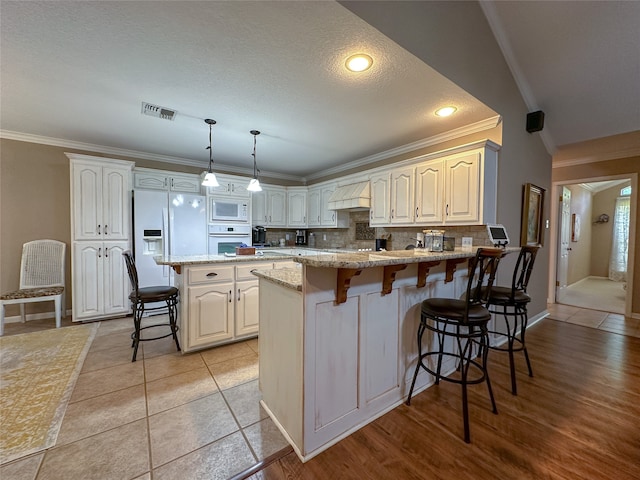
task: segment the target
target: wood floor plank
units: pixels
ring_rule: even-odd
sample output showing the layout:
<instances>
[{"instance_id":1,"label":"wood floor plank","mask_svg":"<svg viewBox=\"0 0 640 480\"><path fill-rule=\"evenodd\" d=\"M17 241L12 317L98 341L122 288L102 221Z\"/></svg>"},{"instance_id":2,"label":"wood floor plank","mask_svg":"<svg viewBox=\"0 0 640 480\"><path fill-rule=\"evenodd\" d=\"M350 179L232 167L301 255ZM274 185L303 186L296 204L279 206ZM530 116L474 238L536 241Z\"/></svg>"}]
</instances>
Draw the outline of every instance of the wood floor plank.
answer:
<instances>
[{"instance_id":1,"label":"wood floor plank","mask_svg":"<svg viewBox=\"0 0 640 480\"><path fill-rule=\"evenodd\" d=\"M415 396L410 407L403 404L304 464L292 453L250 477L251 480L301 480L324 479L370 480L387 479L474 479L551 479L628 480L640 478L640 339L548 319L528 329L527 342L535 377L528 377L523 356L516 355L518 396L511 395L507 354L490 352L489 369L499 412L498 416L491 412L486 388L481 384L469 389L471 444L465 444L462 438L461 397L459 386L444 382Z\"/></svg>"}]
</instances>

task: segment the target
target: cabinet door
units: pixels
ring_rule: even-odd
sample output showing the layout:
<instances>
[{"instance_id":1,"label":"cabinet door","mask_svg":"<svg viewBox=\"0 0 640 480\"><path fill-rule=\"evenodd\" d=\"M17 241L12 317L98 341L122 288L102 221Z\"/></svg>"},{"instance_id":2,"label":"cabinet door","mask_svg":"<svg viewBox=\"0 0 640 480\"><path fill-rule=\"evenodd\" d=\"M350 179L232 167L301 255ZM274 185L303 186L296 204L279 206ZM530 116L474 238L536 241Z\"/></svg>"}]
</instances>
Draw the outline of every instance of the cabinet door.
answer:
<instances>
[{"instance_id":1,"label":"cabinet door","mask_svg":"<svg viewBox=\"0 0 640 480\"><path fill-rule=\"evenodd\" d=\"M128 249L128 242L105 242L103 245L103 254L104 314L108 314L126 313L130 311L130 304L129 295L131 291L130 283L126 269L126 265L122 253Z\"/></svg>"},{"instance_id":2,"label":"cabinet door","mask_svg":"<svg viewBox=\"0 0 640 480\"><path fill-rule=\"evenodd\" d=\"M129 198L130 194L129 189L129 178L130 172L128 169L109 167L104 167L102 175L103 195L102 238L106 240L127 240L129 237Z\"/></svg>"},{"instance_id":3,"label":"cabinet door","mask_svg":"<svg viewBox=\"0 0 640 480\"><path fill-rule=\"evenodd\" d=\"M182 175L178 176L174 175L169 178L169 191L192 193L201 194L201 180L199 175Z\"/></svg>"},{"instance_id":4,"label":"cabinet door","mask_svg":"<svg viewBox=\"0 0 640 480\"><path fill-rule=\"evenodd\" d=\"M371 200L370 225L385 225L390 223L390 173L371 175Z\"/></svg>"},{"instance_id":5,"label":"cabinet door","mask_svg":"<svg viewBox=\"0 0 640 480\"><path fill-rule=\"evenodd\" d=\"M445 161L445 223L457 224L464 223L475 223L479 222L480 184L480 153L471 153L450 158Z\"/></svg>"},{"instance_id":6,"label":"cabinet door","mask_svg":"<svg viewBox=\"0 0 640 480\"><path fill-rule=\"evenodd\" d=\"M162 173L142 172L134 172L134 188L138 189L167 190L169 187L169 179L166 174Z\"/></svg>"},{"instance_id":7,"label":"cabinet door","mask_svg":"<svg viewBox=\"0 0 640 480\"><path fill-rule=\"evenodd\" d=\"M250 198L251 192L247 190L250 179L245 180L235 180L230 183L230 195L237 197Z\"/></svg>"},{"instance_id":8,"label":"cabinet door","mask_svg":"<svg viewBox=\"0 0 640 480\"><path fill-rule=\"evenodd\" d=\"M234 309L233 282L225 283L188 288L188 326L183 323L183 327L188 327L187 350L197 347L209 346L221 341L233 338L233 325Z\"/></svg>"},{"instance_id":9,"label":"cabinet door","mask_svg":"<svg viewBox=\"0 0 640 480\"><path fill-rule=\"evenodd\" d=\"M318 188L312 188L314 189L309 189L307 198L308 204L308 221L307 223L309 227L321 226L321 221L322 189Z\"/></svg>"},{"instance_id":10,"label":"cabinet door","mask_svg":"<svg viewBox=\"0 0 640 480\"><path fill-rule=\"evenodd\" d=\"M236 290L235 334L237 337L254 334L258 334L259 312L259 283L257 279L236 282L235 286Z\"/></svg>"},{"instance_id":11,"label":"cabinet door","mask_svg":"<svg viewBox=\"0 0 640 480\"><path fill-rule=\"evenodd\" d=\"M74 239L79 240L87 240L102 239L102 234L103 187L102 178L102 168L98 166L78 164L73 165L73 207Z\"/></svg>"},{"instance_id":12,"label":"cabinet door","mask_svg":"<svg viewBox=\"0 0 640 480\"><path fill-rule=\"evenodd\" d=\"M255 225L260 225L265 226L268 224L267 201L267 194L265 190L259 192L255 192L251 194L252 216L252 223Z\"/></svg>"},{"instance_id":13,"label":"cabinet door","mask_svg":"<svg viewBox=\"0 0 640 480\"><path fill-rule=\"evenodd\" d=\"M443 162L439 160L438 161L428 162L418 166L415 173L416 197L415 209L416 213L416 223L427 224L431 223L440 224L443 219Z\"/></svg>"},{"instance_id":14,"label":"cabinet door","mask_svg":"<svg viewBox=\"0 0 640 480\"><path fill-rule=\"evenodd\" d=\"M103 266L103 242L84 242L74 242L73 247L73 262L74 266L73 285L73 320L76 321L97 316L102 315L104 310L103 301L104 301Z\"/></svg>"},{"instance_id":15,"label":"cabinet door","mask_svg":"<svg viewBox=\"0 0 640 480\"><path fill-rule=\"evenodd\" d=\"M307 192L297 190L287 192L287 209L288 207L287 224L290 227L307 227Z\"/></svg>"},{"instance_id":16,"label":"cabinet door","mask_svg":"<svg viewBox=\"0 0 640 480\"><path fill-rule=\"evenodd\" d=\"M410 224L414 223L415 214L414 213L414 166L402 169L394 170L391 174L391 214L390 219L392 224Z\"/></svg>"},{"instance_id":17,"label":"cabinet door","mask_svg":"<svg viewBox=\"0 0 640 480\"><path fill-rule=\"evenodd\" d=\"M286 216L287 212L286 207L286 193L285 189L276 189L272 190L270 188L267 192L267 201L268 225L273 226L286 226Z\"/></svg>"},{"instance_id":18,"label":"cabinet door","mask_svg":"<svg viewBox=\"0 0 640 480\"><path fill-rule=\"evenodd\" d=\"M238 177L219 175L217 177L219 183L219 187L210 188L210 194L223 195L245 198L251 198L251 193L247 189L250 179L242 177Z\"/></svg>"}]
</instances>

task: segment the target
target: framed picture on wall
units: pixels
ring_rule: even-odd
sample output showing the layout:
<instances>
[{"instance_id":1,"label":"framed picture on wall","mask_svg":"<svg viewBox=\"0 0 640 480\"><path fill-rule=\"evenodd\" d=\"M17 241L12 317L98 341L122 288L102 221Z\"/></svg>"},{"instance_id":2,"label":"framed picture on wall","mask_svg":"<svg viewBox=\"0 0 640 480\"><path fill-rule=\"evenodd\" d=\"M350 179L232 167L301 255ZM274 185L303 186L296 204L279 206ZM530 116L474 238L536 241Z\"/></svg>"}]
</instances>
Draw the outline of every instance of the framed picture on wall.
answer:
<instances>
[{"instance_id":1,"label":"framed picture on wall","mask_svg":"<svg viewBox=\"0 0 640 480\"><path fill-rule=\"evenodd\" d=\"M523 188L523 201L521 231L521 246L527 245L530 246L542 246L544 241L543 217L545 189L530 183L526 183Z\"/></svg>"},{"instance_id":2,"label":"framed picture on wall","mask_svg":"<svg viewBox=\"0 0 640 480\"><path fill-rule=\"evenodd\" d=\"M575 213L573 215L572 213L571 232L571 241L574 242L578 242L580 235L580 230L581 224L580 215Z\"/></svg>"}]
</instances>

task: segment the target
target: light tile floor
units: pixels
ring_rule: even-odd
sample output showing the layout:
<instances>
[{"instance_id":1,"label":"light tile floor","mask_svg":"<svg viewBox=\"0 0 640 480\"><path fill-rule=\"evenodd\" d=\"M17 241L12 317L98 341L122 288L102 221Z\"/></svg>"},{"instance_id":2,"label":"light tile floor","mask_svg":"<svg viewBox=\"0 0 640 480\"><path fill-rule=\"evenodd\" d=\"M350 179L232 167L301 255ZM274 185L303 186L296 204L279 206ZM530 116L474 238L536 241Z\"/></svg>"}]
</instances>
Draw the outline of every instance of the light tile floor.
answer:
<instances>
[{"instance_id":1,"label":"light tile floor","mask_svg":"<svg viewBox=\"0 0 640 480\"><path fill-rule=\"evenodd\" d=\"M610 332L629 336L640 337L640 319L633 319L620 314L587 309L561 304L548 304L547 309L550 314L550 318L557 320L598 329Z\"/></svg>"},{"instance_id":2,"label":"light tile floor","mask_svg":"<svg viewBox=\"0 0 640 480\"><path fill-rule=\"evenodd\" d=\"M136 363L131 362L130 334L133 320L127 318L102 322L85 361L68 406L55 446L47 451L17 460L0 468L0 479L6 480L85 479L186 479L228 479L288 446L287 442L259 404L258 375L258 343L256 339L185 355L177 352L171 338L141 344ZM38 330L39 320L25 324L7 324L5 335Z\"/></svg>"}]
</instances>

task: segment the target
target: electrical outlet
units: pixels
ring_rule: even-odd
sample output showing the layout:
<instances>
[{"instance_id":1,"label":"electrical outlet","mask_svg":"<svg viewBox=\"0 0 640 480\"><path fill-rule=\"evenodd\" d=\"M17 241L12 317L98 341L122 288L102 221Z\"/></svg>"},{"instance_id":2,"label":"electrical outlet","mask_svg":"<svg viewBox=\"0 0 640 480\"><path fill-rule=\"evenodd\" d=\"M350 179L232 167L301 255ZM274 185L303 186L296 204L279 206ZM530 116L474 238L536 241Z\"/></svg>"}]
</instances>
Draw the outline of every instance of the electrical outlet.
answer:
<instances>
[{"instance_id":1,"label":"electrical outlet","mask_svg":"<svg viewBox=\"0 0 640 480\"><path fill-rule=\"evenodd\" d=\"M327 239L326 234L323 234L323 241L326 241Z\"/></svg>"}]
</instances>

